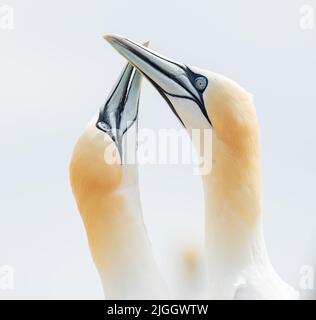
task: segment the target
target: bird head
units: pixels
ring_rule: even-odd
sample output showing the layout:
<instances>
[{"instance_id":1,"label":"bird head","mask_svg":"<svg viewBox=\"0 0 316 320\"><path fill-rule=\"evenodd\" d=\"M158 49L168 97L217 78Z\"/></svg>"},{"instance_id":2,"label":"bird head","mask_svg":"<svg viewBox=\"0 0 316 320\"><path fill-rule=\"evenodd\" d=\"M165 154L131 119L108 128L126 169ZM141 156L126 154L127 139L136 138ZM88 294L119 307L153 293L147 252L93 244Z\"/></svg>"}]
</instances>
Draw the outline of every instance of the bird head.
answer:
<instances>
[{"instance_id":1,"label":"bird head","mask_svg":"<svg viewBox=\"0 0 316 320\"><path fill-rule=\"evenodd\" d=\"M215 132L218 138L229 144L234 144L238 135L240 138L247 137L256 127L256 116L252 101L251 95L233 81L219 74L183 64L172 60L128 39L113 35L107 35L103 37L122 55L150 81L166 101L174 113L182 124L187 130L212 128Z\"/></svg>"},{"instance_id":2,"label":"bird head","mask_svg":"<svg viewBox=\"0 0 316 320\"><path fill-rule=\"evenodd\" d=\"M99 116L96 123L96 127L110 136L115 143L119 152L122 162L122 146L122 141L124 134L136 123L137 126L137 121L141 83L141 75L132 65L128 63L122 72L109 95L104 105L100 109ZM148 46L149 42L145 42L144 47Z\"/></svg>"},{"instance_id":3,"label":"bird head","mask_svg":"<svg viewBox=\"0 0 316 320\"><path fill-rule=\"evenodd\" d=\"M70 166L70 178L73 191L75 194L78 201L86 197L87 194L92 194L97 195L100 191L105 192L112 192L118 188L121 182L122 171L119 162L119 155L113 141L109 135L105 134L96 128L95 124L96 118L94 117L88 124L77 142L72 155ZM114 158L111 164L106 161L105 153L107 149L112 149Z\"/></svg>"},{"instance_id":4,"label":"bird head","mask_svg":"<svg viewBox=\"0 0 316 320\"><path fill-rule=\"evenodd\" d=\"M79 139L73 153L70 169L72 185L75 193L82 192L100 190L104 192L111 192L119 187L122 181L122 167L119 165L123 163L123 148L122 143L124 134L136 123L137 128L137 121L140 91L141 75L132 65L128 63L123 70L107 99L104 105L100 109L97 118L94 117L88 124L84 132ZM148 45L147 41L144 45Z\"/></svg>"}]
</instances>

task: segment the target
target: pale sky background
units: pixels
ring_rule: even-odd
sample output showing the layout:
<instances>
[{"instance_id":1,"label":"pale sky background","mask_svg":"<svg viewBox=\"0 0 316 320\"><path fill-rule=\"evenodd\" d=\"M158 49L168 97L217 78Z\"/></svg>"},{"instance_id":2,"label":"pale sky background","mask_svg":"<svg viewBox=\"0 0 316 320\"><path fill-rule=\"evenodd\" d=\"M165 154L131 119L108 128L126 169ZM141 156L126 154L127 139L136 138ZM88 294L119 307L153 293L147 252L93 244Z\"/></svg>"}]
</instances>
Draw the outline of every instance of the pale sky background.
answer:
<instances>
[{"instance_id":1,"label":"pale sky background","mask_svg":"<svg viewBox=\"0 0 316 320\"><path fill-rule=\"evenodd\" d=\"M0 5L7 4L14 8L14 30L0 30L0 139L1 143L0 190L0 266L9 265L15 269L15 290L0 290L0 298L74 298L103 298L101 286L89 252L84 229L71 192L68 177L68 165L74 145L85 125L104 101L125 62L101 36L106 33L117 33L137 41L151 40L151 48L175 60L223 74L235 80L254 95L261 129L261 141L264 187L264 228L268 250L275 268L285 280L298 288L301 265L316 265L316 92L316 30L301 30L299 8L304 4L312 4L316 10L316 2L308 0L278 1L234 1L212 0L205 1L86 0L78 1L0 0ZM192 166L175 165L171 166L142 166L139 171L144 212L155 254L164 274L172 282L174 278L176 253L190 242L200 246L203 238L203 198L200 177L192 175ZM152 86L144 81L141 101L140 128L180 128L178 121ZM312 292L304 291L303 296L308 297Z\"/></svg>"}]
</instances>

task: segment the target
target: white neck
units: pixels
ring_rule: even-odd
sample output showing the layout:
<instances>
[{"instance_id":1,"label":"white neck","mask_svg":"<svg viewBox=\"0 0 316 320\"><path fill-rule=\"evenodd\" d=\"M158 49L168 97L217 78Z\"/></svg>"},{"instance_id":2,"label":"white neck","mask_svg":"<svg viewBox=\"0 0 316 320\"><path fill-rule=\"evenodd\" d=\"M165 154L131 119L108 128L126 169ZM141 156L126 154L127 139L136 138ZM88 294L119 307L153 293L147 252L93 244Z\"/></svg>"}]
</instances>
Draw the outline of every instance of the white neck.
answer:
<instances>
[{"instance_id":1,"label":"white neck","mask_svg":"<svg viewBox=\"0 0 316 320\"><path fill-rule=\"evenodd\" d=\"M209 288L210 294L209 298L222 299L245 298L273 298L277 291L276 299L286 296L289 289L276 274L271 265L266 250L262 233L261 200L261 174L259 152L254 146L249 153L240 154L238 150L230 149L213 134L212 149L212 169L211 173L203 176L204 193L205 197L206 243L208 258Z\"/></svg>"},{"instance_id":2,"label":"white neck","mask_svg":"<svg viewBox=\"0 0 316 320\"><path fill-rule=\"evenodd\" d=\"M106 164L104 158L105 148L113 144L111 138L104 139L104 135L93 126L90 126L79 140L74 152L71 164L71 176L72 186L85 227L89 242L90 249L96 266L101 278L106 298L113 299L167 299L168 291L154 259L151 246L143 220L139 191L137 165L119 164Z\"/></svg>"},{"instance_id":3,"label":"white neck","mask_svg":"<svg viewBox=\"0 0 316 320\"><path fill-rule=\"evenodd\" d=\"M106 296L111 299L166 299L168 296L167 288L157 266L153 256L151 246L143 220L142 212L140 204L138 185L133 187L131 184L131 178L137 177L137 167L125 165L123 168L123 173L122 188L117 195L123 203L121 209L115 213L116 216L112 222L111 234L112 250L105 250L104 259L106 260L103 268L99 269L101 276L104 289Z\"/></svg>"}]
</instances>

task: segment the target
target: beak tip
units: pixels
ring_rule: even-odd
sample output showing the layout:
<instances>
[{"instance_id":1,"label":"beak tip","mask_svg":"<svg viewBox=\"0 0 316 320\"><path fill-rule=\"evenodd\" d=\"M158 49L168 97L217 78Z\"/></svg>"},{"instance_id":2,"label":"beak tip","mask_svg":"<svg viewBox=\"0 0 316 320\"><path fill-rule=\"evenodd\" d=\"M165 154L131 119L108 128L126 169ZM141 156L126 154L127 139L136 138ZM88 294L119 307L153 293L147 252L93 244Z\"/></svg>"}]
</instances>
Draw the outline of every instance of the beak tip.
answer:
<instances>
[{"instance_id":1,"label":"beak tip","mask_svg":"<svg viewBox=\"0 0 316 320\"><path fill-rule=\"evenodd\" d=\"M121 36L114 34L105 34L104 36L103 34L103 39L105 39L107 41L112 44L115 43L119 43L124 42L125 38Z\"/></svg>"},{"instance_id":2,"label":"beak tip","mask_svg":"<svg viewBox=\"0 0 316 320\"><path fill-rule=\"evenodd\" d=\"M112 35L108 34L106 34L102 36L103 38L104 39L110 42L113 38Z\"/></svg>"}]
</instances>

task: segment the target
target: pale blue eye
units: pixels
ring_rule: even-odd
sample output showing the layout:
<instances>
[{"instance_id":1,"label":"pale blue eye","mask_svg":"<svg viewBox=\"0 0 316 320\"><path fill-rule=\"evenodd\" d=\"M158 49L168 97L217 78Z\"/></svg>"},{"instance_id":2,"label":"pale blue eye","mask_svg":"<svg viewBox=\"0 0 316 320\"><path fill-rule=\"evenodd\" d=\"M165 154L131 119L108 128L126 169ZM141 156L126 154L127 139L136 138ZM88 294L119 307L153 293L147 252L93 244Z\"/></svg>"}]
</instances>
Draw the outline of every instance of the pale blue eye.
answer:
<instances>
[{"instance_id":1,"label":"pale blue eye","mask_svg":"<svg viewBox=\"0 0 316 320\"><path fill-rule=\"evenodd\" d=\"M196 78L195 77L194 84L196 88L197 89L201 91L202 91L206 88L207 84L207 79L205 77L201 76L200 76Z\"/></svg>"},{"instance_id":2,"label":"pale blue eye","mask_svg":"<svg viewBox=\"0 0 316 320\"><path fill-rule=\"evenodd\" d=\"M97 124L98 127L104 131L110 131L110 127L104 122L103 121L99 121Z\"/></svg>"}]
</instances>

